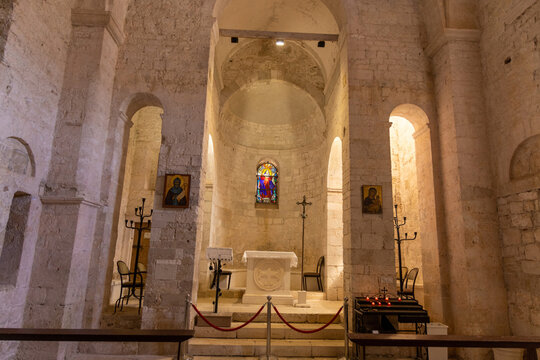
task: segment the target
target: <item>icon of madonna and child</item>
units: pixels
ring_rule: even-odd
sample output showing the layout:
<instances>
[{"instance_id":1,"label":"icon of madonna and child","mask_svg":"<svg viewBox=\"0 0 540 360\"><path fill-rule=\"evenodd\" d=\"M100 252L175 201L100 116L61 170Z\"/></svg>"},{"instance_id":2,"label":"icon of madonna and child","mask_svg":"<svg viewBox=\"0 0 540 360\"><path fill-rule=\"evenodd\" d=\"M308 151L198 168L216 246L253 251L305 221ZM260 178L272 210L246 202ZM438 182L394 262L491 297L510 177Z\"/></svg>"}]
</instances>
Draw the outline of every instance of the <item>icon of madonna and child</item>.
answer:
<instances>
[{"instance_id":1,"label":"icon of madonna and child","mask_svg":"<svg viewBox=\"0 0 540 360\"><path fill-rule=\"evenodd\" d=\"M277 204L277 181L278 177L277 168L273 164L269 163L263 163L258 167L257 172L257 187L256 202L264 204Z\"/></svg>"}]
</instances>

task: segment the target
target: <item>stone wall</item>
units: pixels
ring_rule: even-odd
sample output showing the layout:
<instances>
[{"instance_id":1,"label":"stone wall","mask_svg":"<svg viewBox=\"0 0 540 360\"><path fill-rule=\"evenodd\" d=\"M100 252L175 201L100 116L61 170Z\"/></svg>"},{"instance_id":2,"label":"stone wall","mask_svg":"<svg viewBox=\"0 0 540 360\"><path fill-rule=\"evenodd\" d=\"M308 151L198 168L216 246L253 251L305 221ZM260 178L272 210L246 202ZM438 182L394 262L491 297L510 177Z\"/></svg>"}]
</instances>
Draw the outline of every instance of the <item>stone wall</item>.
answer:
<instances>
[{"instance_id":1,"label":"stone wall","mask_svg":"<svg viewBox=\"0 0 540 360\"><path fill-rule=\"evenodd\" d=\"M71 2L2 1L1 10L0 68L1 108L0 116L1 138L2 143L9 137L23 145L32 162L31 171L23 172L0 169L0 245L4 242L5 232L10 210L15 193L20 192L31 194L31 200L19 268L15 275L16 281L13 285L0 288L0 311L3 315L0 319L0 327L15 327L22 326L23 313L37 238L39 217L41 212L41 204L39 200L40 186L48 172L58 103L61 90L71 26L70 17ZM14 354L17 345L11 342L0 344L0 358L8 358Z\"/></svg>"},{"instance_id":2,"label":"stone wall","mask_svg":"<svg viewBox=\"0 0 540 360\"><path fill-rule=\"evenodd\" d=\"M139 93L152 94L151 98L159 101L164 111L162 130L163 141L160 149L150 247L147 286L143 315L143 327L164 328L184 326L184 297L193 291L194 273L198 273L197 244L202 238L202 224L203 214L199 207L204 187L204 170L202 162L205 146L205 100L207 91L208 69L211 30L213 22L211 6L208 1L179 1L172 3L131 2L125 27L126 39L120 51L114 87L112 110L113 118L117 112L145 106L148 97L138 98ZM190 208L186 209L165 209L161 207L164 176L168 173L191 174ZM125 149L122 137L116 139L110 150L111 156L116 159L122 158ZM111 185L118 181L118 171L111 174Z\"/></svg>"},{"instance_id":3,"label":"stone wall","mask_svg":"<svg viewBox=\"0 0 540 360\"><path fill-rule=\"evenodd\" d=\"M350 179L351 253L353 269L350 275L354 277L349 291L354 295L375 294L382 286L395 292L395 259L392 220L392 189L390 139L388 130L390 113L399 104L415 104L424 110L429 116L435 118L429 61L423 50L425 40L423 24L417 2L411 1L397 1L385 3L369 1L349 2L348 19L348 61L349 113L350 131L347 135L350 145ZM383 185L383 215L362 214L361 186L372 184Z\"/></svg>"},{"instance_id":4,"label":"stone wall","mask_svg":"<svg viewBox=\"0 0 540 360\"><path fill-rule=\"evenodd\" d=\"M313 204L307 208L308 217L306 221L306 249L305 268L313 270L320 256L324 255L326 244L324 215L326 201L323 188L326 172L325 149L318 145L315 130L317 126L313 123L320 122L321 117L320 112L318 115L308 114L309 119L296 121L304 129L297 132L304 134L296 141L290 142L291 132L284 129L281 137L279 130L282 126L259 126L260 131L255 131L253 123L241 122L235 126L225 119L219 119L230 127L221 131L215 140L216 177L215 181L216 193L213 198L216 244L234 248L235 267L246 268L241 261L244 250L261 250L292 251L301 257L301 245L302 223L300 215L302 208L295 203L301 201L304 193ZM279 173L278 188L278 205L255 204L256 185L256 171L259 161L271 160L277 165ZM275 137L272 148L267 148L264 141ZM247 146L242 144L242 139L254 142ZM243 123L248 130L245 134ZM298 289L299 283L292 286ZM306 141L309 145L302 146ZM260 137L262 143L257 142Z\"/></svg>"},{"instance_id":5,"label":"stone wall","mask_svg":"<svg viewBox=\"0 0 540 360\"><path fill-rule=\"evenodd\" d=\"M480 18L482 30L481 42L486 108L489 117L488 130L491 148L491 160L497 188L499 225L506 287L508 293L510 329L514 335L540 335L540 315L537 298L540 292L539 267L539 229L538 190L540 186L538 171L538 151L534 138L540 135L540 115L538 107L539 67L538 33L540 2L531 0L509 1L480 1Z\"/></svg>"},{"instance_id":6,"label":"stone wall","mask_svg":"<svg viewBox=\"0 0 540 360\"><path fill-rule=\"evenodd\" d=\"M0 60L3 60L5 46L6 44L12 20L13 2L12 0L5 0L0 3Z\"/></svg>"},{"instance_id":7,"label":"stone wall","mask_svg":"<svg viewBox=\"0 0 540 360\"><path fill-rule=\"evenodd\" d=\"M540 305L538 301L538 295L540 291L540 188L528 191L502 196L498 199L498 207L503 256L504 273L508 294L510 322L512 332L516 335L540 336Z\"/></svg>"}]
</instances>

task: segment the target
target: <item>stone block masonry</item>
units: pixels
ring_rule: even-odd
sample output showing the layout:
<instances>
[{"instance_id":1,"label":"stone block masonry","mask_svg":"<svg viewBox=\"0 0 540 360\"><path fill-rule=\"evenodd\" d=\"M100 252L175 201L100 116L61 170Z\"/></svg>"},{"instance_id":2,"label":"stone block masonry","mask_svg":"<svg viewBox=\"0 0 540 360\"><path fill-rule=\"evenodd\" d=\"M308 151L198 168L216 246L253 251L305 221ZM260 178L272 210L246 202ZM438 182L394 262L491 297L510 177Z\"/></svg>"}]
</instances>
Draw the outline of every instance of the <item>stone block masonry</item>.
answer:
<instances>
[{"instance_id":1,"label":"stone block masonry","mask_svg":"<svg viewBox=\"0 0 540 360\"><path fill-rule=\"evenodd\" d=\"M540 303L538 299L540 292L540 187L529 191L498 197L498 210L505 282L507 286L511 329L514 335L540 335Z\"/></svg>"}]
</instances>

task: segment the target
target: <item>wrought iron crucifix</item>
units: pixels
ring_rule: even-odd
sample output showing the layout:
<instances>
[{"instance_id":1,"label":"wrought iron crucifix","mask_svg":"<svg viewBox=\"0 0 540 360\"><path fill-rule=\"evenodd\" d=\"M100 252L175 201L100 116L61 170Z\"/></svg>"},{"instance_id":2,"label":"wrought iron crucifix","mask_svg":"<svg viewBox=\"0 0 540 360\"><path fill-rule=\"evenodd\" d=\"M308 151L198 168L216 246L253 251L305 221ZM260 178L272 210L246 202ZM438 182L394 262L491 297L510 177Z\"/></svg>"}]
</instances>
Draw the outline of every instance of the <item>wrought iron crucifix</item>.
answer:
<instances>
[{"instance_id":1,"label":"wrought iron crucifix","mask_svg":"<svg viewBox=\"0 0 540 360\"><path fill-rule=\"evenodd\" d=\"M306 206L308 205L312 205L312 203L306 201L306 197L304 194L302 202L297 202L297 205L302 205L303 207L303 211L301 215L302 219L302 253L301 258L302 256L301 265L301 290L305 292L304 285L304 249L305 227L305 220L307 217L306 210Z\"/></svg>"}]
</instances>

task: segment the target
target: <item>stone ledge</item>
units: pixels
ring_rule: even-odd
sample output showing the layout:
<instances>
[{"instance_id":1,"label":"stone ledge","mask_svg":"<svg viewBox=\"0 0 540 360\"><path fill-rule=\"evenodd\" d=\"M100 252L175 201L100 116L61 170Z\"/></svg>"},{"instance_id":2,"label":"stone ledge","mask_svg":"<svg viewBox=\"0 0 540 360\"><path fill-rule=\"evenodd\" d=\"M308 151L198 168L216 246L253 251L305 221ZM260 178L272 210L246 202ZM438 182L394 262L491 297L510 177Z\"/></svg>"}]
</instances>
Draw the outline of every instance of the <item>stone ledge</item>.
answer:
<instances>
[{"instance_id":1,"label":"stone ledge","mask_svg":"<svg viewBox=\"0 0 540 360\"><path fill-rule=\"evenodd\" d=\"M106 28L106 29L114 40L118 46L122 44L125 38L124 34L116 20L112 15L110 11L95 10L89 9L82 9L72 9L71 19L73 26L102 27Z\"/></svg>"},{"instance_id":2,"label":"stone ledge","mask_svg":"<svg viewBox=\"0 0 540 360\"><path fill-rule=\"evenodd\" d=\"M436 37L425 49L427 56L432 57L445 45L450 42L460 41L475 42L479 42L480 40L481 34L480 30L474 29L457 29L445 28L443 32L439 33Z\"/></svg>"}]
</instances>

